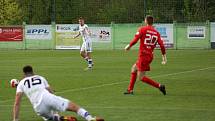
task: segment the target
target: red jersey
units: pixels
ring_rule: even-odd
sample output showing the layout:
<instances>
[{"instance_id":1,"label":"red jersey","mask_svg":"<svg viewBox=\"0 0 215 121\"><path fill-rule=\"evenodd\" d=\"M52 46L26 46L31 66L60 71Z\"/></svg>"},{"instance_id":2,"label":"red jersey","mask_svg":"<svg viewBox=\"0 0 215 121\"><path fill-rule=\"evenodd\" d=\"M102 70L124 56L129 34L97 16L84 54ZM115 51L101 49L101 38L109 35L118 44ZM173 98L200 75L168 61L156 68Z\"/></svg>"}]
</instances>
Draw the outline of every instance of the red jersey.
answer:
<instances>
[{"instance_id":1,"label":"red jersey","mask_svg":"<svg viewBox=\"0 0 215 121\"><path fill-rule=\"evenodd\" d=\"M153 55L153 51L156 46L157 42L160 45L161 51L163 55L166 53L164 45L162 40L161 39L159 32L156 30L155 30L153 26L143 26L145 27L141 27L137 33L136 33L134 38L130 43L130 47L131 47L138 42L139 38L140 39L139 54L139 56L142 56L146 54L150 54Z\"/></svg>"}]
</instances>

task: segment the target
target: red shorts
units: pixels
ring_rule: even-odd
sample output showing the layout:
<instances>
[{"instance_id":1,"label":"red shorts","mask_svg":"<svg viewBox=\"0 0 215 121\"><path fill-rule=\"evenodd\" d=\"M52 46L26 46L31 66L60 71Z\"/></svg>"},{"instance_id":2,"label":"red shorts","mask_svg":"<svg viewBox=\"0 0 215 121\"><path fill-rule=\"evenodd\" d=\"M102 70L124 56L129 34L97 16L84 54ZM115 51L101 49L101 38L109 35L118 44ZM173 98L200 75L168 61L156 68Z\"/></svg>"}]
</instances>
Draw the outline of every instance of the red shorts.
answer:
<instances>
[{"instance_id":1,"label":"red shorts","mask_svg":"<svg viewBox=\"0 0 215 121\"><path fill-rule=\"evenodd\" d=\"M146 54L148 55L141 56L139 57L136 63L137 69L139 71L150 71L150 65L153 59L153 55L151 54Z\"/></svg>"}]
</instances>

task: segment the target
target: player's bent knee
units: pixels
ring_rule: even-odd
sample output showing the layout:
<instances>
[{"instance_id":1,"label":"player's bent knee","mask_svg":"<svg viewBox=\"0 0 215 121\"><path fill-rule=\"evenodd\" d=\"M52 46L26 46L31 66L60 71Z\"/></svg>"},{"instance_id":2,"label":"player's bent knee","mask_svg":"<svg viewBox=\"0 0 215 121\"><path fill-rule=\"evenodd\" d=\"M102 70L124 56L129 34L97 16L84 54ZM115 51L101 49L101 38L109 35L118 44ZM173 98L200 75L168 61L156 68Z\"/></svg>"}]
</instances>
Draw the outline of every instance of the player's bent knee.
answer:
<instances>
[{"instance_id":1,"label":"player's bent knee","mask_svg":"<svg viewBox=\"0 0 215 121\"><path fill-rule=\"evenodd\" d=\"M87 54L88 58L91 58L91 53L88 52Z\"/></svg>"},{"instance_id":2,"label":"player's bent knee","mask_svg":"<svg viewBox=\"0 0 215 121\"><path fill-rule=\"evenodd\" d=\"M77 112L78 111L80 107L74 103L70 102L67 108L68 112L69 111Z\"/></svg>"},{"instance_id":3,"label":"player's bent knee","mask_svg":"<svg viewBox=\"0 0 215 121\"><path fill-rule=\"evenodd\" d=\"M83 55L84 55L85 52L84 51L80 51L80 54Z\"/></svg>"},{"instance_id":4,"label":"player's bent knee","mask_svg":"<svg viewBox=\"0 0 215 121\"><path fill-rule=\"evenodd\" d=\"M131 69L132 74L133 73L137 73L137 71L136 64L134 64Z\"/></svg>"},{"instance_id":5,"label":"player's bent knee","mask_svg":"<svg viewBox=\"0 0 215 121\"><path fill-rule=\"evenodd\" d=\"M138 75L138 79L141 81L145 75Z\"/></svg>"},{"instance_id":6,"label":"player's bent knee","mask_svg":"<svg viewBox=\"0 0 215 121\"><path fill-rule=\"evenodd\" d=\"M133 73L137 73L137 70L132 68L131 71Z\"/></svg>"},{"instance_id":7,"label":"player's bent knee","mask_svg":"<svg viewBox=\"0 0 215 121\"><path fill-rule=\"evenodd\" d=\"M85 58L86 56L84 51L80 52L80 55Z\"/></svg>"},{"instance_id":8,"label":"player's bent knee","mask_svg":"<svg viewBox=\"0 0 215 121\"><path fill-rule=\"evenodd\" d=\"M142 79L140 75L138 75L138 80L140 80L141 82Z\"/></svg>"}]
</instances>

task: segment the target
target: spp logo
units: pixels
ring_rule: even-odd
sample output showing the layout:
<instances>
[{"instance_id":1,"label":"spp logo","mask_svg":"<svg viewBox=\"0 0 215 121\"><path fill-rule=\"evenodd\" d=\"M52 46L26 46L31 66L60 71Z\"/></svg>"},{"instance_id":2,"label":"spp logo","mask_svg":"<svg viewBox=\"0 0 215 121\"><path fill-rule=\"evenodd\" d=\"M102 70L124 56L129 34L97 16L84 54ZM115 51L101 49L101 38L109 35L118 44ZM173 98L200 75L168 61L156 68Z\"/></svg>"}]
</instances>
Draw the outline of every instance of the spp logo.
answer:
<instances>
[{"instance_id":1,"label":"spp logo","mask_svg":"<svg viewBox=\"0 0 215 121\"><path fill-rule=\"evenodd\" d=\"M45 29L28 29L27 32L27 34L34 34L45 35L49 34L49 30Z\"/></svg>"},{"instance_id":2,"label":"spp logo","mask_svg":"<svg viewBox=\"0 0 215 121\"><path fill-rule=\"evenodd\" d=\"M167 31L166 27L158 27L156 28L159 33L161 34L161 36L166 38L167 36Z\"/></svg>"},{"instance_id":3,"label":"spp logo","mask_svg":"<svg viewBox=\"0 0 215 121\"><path fill-rule=\"evenodd\" d=\"M69 26L57 26L57 30L71 30L71 27Z\"/></svg>"}]
</instances>

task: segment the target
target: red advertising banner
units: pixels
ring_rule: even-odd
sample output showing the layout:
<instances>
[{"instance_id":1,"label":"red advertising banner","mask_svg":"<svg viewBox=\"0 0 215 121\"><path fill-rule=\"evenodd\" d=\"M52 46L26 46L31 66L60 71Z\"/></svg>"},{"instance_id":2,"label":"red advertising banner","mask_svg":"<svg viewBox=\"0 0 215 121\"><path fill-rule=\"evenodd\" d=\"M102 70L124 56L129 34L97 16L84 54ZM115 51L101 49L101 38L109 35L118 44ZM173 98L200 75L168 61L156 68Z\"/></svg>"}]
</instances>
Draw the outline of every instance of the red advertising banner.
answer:
<instances>
[{"instance_id":1,"label":"red advertising banner","mask_svg":"<svg viewBox=\"0 0 215 121\"><path fill-rule=\"evenodd\" d=\"M0 27L0 41L22 41L23 39L23 28L21 27Z\"/></svg>"}]
</instances>

